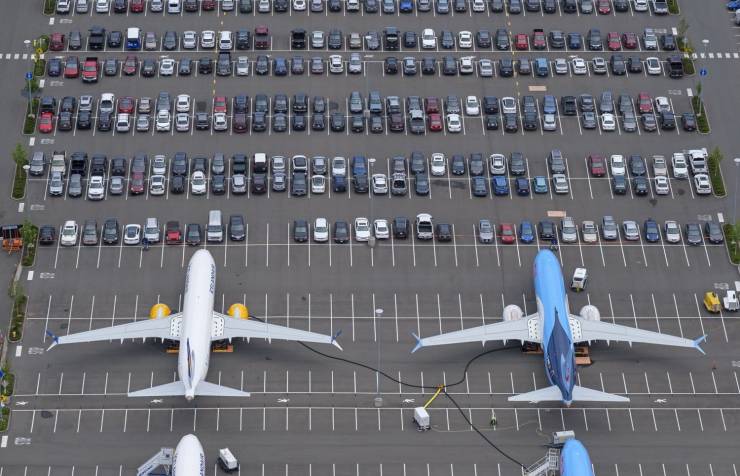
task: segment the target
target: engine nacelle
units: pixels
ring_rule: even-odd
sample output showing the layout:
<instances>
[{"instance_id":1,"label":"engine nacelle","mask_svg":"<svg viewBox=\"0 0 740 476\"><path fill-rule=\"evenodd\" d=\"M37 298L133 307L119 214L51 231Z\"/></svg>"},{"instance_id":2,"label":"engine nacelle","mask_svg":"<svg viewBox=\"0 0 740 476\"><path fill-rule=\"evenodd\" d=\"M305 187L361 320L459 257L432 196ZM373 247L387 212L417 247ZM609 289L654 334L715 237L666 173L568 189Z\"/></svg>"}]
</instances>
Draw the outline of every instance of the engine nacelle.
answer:
<instances>
[{"instance_id":1,"label":"engine nacelle","mask_svg":"<svg viewBox=\"0 0 740 476\"><path fill-rule=\"evenodd\" d=\"M249 319L249 315L248 308L244 305L240 303L233 303L229 308L227 312L228 315L234 318L243 319Z\"/></svg>"},{"instance_id":2,"label":"engine nacelle","mask_svg":"<svg viewBox=\"0 0 740 476\"><path fill-rule=\"evenodd\" d=\"M512 321L522 319L524 315L522 310L519 306L515 305L507 305L503 311L503 321Z\"/></svg>"},{"instance_id":3,"label":"engine nacelle","mask_svg":"<svg viewBox=\"0 0 740 476\"><path fill-rule=\"evenodd\" d=\"M596 306L591 305L587 305L582 307L580 311L580 316L585 319L591 321L600 321L600 312Z\"/></svg>"},{"instance_id":4,"label":"engine nacelle","mask_svg":"<svg viewBox=\"0 0 740 476\"><path fill-rule=\"evenodd\" d=\"M171 309L167 305L162 303L158 303L151 307L149 315L149 319L154 319L166 317L171 314Z\"/></svg>"}]
</instances>

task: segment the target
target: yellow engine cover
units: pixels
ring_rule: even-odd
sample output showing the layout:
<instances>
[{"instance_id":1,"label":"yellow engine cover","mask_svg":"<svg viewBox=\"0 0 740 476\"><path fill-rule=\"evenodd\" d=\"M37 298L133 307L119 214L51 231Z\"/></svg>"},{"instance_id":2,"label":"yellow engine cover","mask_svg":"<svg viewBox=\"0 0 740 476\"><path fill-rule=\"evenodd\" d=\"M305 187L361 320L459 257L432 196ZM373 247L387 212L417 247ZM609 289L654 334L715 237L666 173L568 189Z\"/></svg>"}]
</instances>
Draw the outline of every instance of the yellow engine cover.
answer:
<instances>
[{"instance_id":1,"label":"yellow engine cover","mask_svg":"<svg viewBox=\"0 0 740 476\"><path fill-rule=\"evenodd\" d=\"M159 303L151 307L149 317L151 319L155 319L170 316L171 312L170 308L165 304Z\"/></svg>"},{"instance_id":2,"label":"yellow engine cover","mask_svg":"<svg viewBox=\"0 0 740 476\"><path fill-rule=\"evenodd\" d=\"M227 314L232 317L242 319L249 319L249 315L248 308L240 303L234 303L228 308Z\"/></svg>"}]
</instances>

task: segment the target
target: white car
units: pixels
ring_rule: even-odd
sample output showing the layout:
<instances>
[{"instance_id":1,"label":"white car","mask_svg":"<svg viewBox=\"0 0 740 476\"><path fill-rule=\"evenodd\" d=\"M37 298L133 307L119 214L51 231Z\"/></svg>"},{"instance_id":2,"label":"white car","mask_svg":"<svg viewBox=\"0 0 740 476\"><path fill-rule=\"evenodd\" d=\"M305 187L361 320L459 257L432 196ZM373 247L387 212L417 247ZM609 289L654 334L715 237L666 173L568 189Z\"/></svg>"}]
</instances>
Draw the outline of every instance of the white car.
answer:
<instances>
[{"instance_id":1,"label":"white car","mask_svg":"<svg viewBox=\"0 0 740 476\"><path fill-rule=\"evenodd\" d=\"M655 105L655 112L658 113L662 111L671 112L671 106L669 101L667 97L659 96L654 99Z\"/></svg>"},{"instance_id":2,"label":"white car","mask_svg":"<svg viewBox=\"0 0 740 476\"><path fill-rule=\"evenodd\" d=\"M190 117L188 113L177 113L175 119L175 124L177 132L188 132L190 129Z\"/></svg>"},{"instance_id":3,"label":"white car","mask_svg":"<svg viewBox=\"0 0 740 476\"><path fill-rule=\"evenodd\" d=\"M657 176L654 180L654 186L656 195L666 195L670 193L670 187L668 178L664 176Z\"/></svg>"},{"instance_id":4,"label":"white car","mask_svg":"<svg viewBox=\"0 0 740 476\"><path fill-rule=\"evenodd\" d=\"M459 63L459 74L464 75L473 74L475 70L474 62L473 61L473 57L469 56L461 57Z\"/></svg>"},{"instance_id":5,"label":"white car","mask_svg":"<svg viewBox=\"0 0 740 476\"><path fill-rule=\"evenodd\" d=\"M315 219L314 223L313 232L313 238L315 242L327 242L329 238L329 227L327 219L322 217L320 217Z\"/></svg>"},{"instance_id":6,"label":"white car","mask_svg":"<svg viewBox=\"0 0 740 476\"><path fill-rule=\"evenodd\" d=\"M472 95L466 97L465 104L465 114L469 116L476 116L480 114L480 104L477 97Z\"/></svg>"},{"instance_id":7,"label":"white car","mask_svg":"<svg viewBox=\"0 0 740 476\"><path fill-rule=\"evenodd\" d=\"M269 13L271 10L271 5L270 0L259 0L258 3L258 11L261 13Z\"/></svg>"},{"instance_id":8,"label":"white car","mask_svg":"<svg viewBox=\"0 0 740 476\"><path fill-rule=\"evenodd\" d=\"M573 58L571 62L573 74L576 75L586 75L588 72L588 68L586 63L584 59L576 57L577 58Z\"/></svg>"},{"instance_id":9,"label":"white car","mask_svg":"<svg viewBox=\"0 0 740 476\"><path fill-rule=\"evenodd\" d=\"M79 14L84 14L89 12L89 9L88 0L75 0L75 12Z\"/></svg>"},{"instance_id":10,"label":"white car","mask_svg":"<svg viewBox=\"0 0 740 476\"><path fill-rule=\"evenodd\" d=\"M152 160L151 171L153 175L164 175L166 172L166 155L155 155Z\"/></svg>"},{"instance_id":11,"label":"white car","mask_svg":"<svg viewBox=\"0 0 740 476\"><path fill-rule=\"evenodd\" d=\"M355 236L356 241L368 241L370 237L370 225L368 219L363 217L357 217L354 222Z\"/></svg>"},{"instance_id":12,"label":"white car","mask_svg":"<svg viewBox=\"0 0 740 476\"><path fill-rule=\"evenodd\" d=\"M165 58L160 60L159 67L159 72L160 76L172 76L174 73L176 63L174 59L169 58Z\"/></svg>"},{"instance_id":13,"label":"white car","mask_svg":"<svg viewBox=\"0 0 740 476\"><path fill-rule=\"evenodd\" d=\"M157 113L156 122L156 128L157 132L169 132L171 127L171 117L169 111L165 110L161 110Z\"/></svg>"},{"instance_id":14,"label":"white car","mask_svg":"<svg viewBox=\"0 0 740 476\"><path fill-rule=\"evenodd\" d=\"M447 124L447 131L453 133L457 133L461 132L462 128L462 124L460 116L457 114L448 114L446 118Z\"/></svg>"},{"instance_id":15,"label":"white car","mask_svg":"<svg viewBox=\"0 0 740 476\"><path fill-rule=\"evenodd\" d=\"M440 153L433 153L431 157L431 174L434 176L444 176L446 172L446 162L444 154Z\"/></svg>"},{"instance_id":16,"label":"white car","mask_svg":"<svg viewBox=\"0 0 740 476\"><path fill-rule=\"evenodd\" d=\"M201 170L193 172L191 179L191 193L194 195L202 195L206 193L207 186L206 181L205 175Z\"/></svg>"},{"instance_id":17,"label":"white car","mask_svg":"<svg viewBox=\"0 0 740 476\"><path fill-rule=\"evenodd\" d=\"M615 155L610 156L610 163L611 175L614 176L620 175L623 176L626 174L626 163L624 157L621 155Z\"/></svg>"},{"instance_id":18,"label":"white car","mask_svg":"<svg viewBox=\"0 0 740 476\"><path fill-rule=\"evenodd\" d=\"M696 193L700 195L704 195L711 194L712 192L711 184L708 175L703 173L698 174L694 175L694 182Z\"/></svg>"},{"instance_id":19,"label":"white car","mask_svg":"<svg viewBox=\"0 0 740 476\"><path fill-rule=\"evenodd\" d=\"M321 194L325 193L326 187L326 178L322 175L313 175L311 178L311 192L317 194Z\"/></svg>"},{"instance_id":20,"label":"white car","mask_svg":"<svg viewBox=\"0 0 740 476\"><path fill-rule=\"evenodd\" d=\"M585 243L594 243L598 241L598 231L594 221L586 220L582 222L581 230L582 238Z\"/></svg>"},{"instance_id":21,"label":"white car","mask_svg":"<svg viewBox=\"0 0 740 476\"><path fill-rule=\"evenodd\" d=\"M486 10L486 4L484 0L472 0L472 8L473 12L485 12Z\"/></svg>"},{"instance_id":22,"label":"white car","mask_svg":"<svg viewBox=\"0 0 740 476\"><path fill-rule=\"evenodd\" d=\"M116 101L114 93L102 93L100 98L99 105L99 113L113 113L115 106L115 101Z\"/></svg>"},{"instance_id":23,"label":"white car","mask_svg":"<svg viewBox=\"0 0 740 476\"><path fill-rule=\"evenodd\" d=\"M480 59L478 63L479 69L479 75L482 77L493 77L494 72L494 68L492 60L488 59Z\"/></svg>"},{"instance_id":24,"label":"white car","mask_svg":"<svg viewBox=\"0 0 740 476\"><path fill-rule=\"evenodd\" d=\"M422 31L421 40L421 45L423 49L436 49L437 45L436 36L433 29L427 28Z\"/></svg>"},{"instance_id":25,"label":"white car","mask_svg":"<svg viewBox=\"0 0 740 476\"><path fill-rule=\"evenodd\" d=\"M569 193L569 187L567 177L563 174L553 174L552 177L553 188L556 194L565 194Z\"/></svg>"},{"instance_id":26,"label":"white car","mask_svg":"<svg viewBox=\"0 0 740 476\"><path fill-rule=\"evenodd\" d=\"M674 178L679 179L684 179L688 178L688 164L685 155L682 153L674 153L671 162L673 173Z\"/></svg>"},{"instance_id":27,"label":"white car","mask_svg":"<svg viewBox=\"0 0 740 476\"><path fill-rule=\"evenodd\" d=\"M386 195L388 192L388 184L387 177L383 174L379 173L377 174L373 174L371 180L373 194L380 195Z\"/></svg>"},{"instance_id":28,"label":"white car","mask_svg":"<svg viewBox=\"0 0 740 476\"><path fill-rule=\"evenodd\" d=\"M648 0L634 0L633 9L637 12L647 12L649 8L648 4Z\"/></svg>"},{"instance_id":29,"label":"white car","mask_svg":"<svg viewBox=\"0 0 740 476\"><path fill-rule=\"evenodd\" d=\"M648 75L662 75L662 69L660 59L656 57L647 57L645 61L646 65L646 70Z\"/></svg>"},{"instance_id":30,"label":"white car","mask_svg":"<svg viewBox=\"0 0 740 476\"><path fill-rule=\"evenodd\" d=\"M473 42L473 34L469 31L460 31L458 34L458 47L466 49L472 48Z\"/></svg>"},{"instance_id":31,"label":"white car","mask_svg":"<svg viewBox=\"0 0 740 476\"><path fill-rule=\"evenodd\" d=\"M118 113L116 121L116 132L123 133L130 131L131 121L131 116L127 113Z\"/></svg>"},{"instance_id":32,"label":"white car","mask_svg":"<svg viewBox=\"0 0 740 476\"><path fill-rule=\"evenodd\" d=\"M176 106L176 111L179 112L185 112L185 113L190 111L191 99L189 95L185 94L177 95Z\"/></svg>"},{"instance_id":33,"label":"white car","mask_svg":"<svg viewBox=\"0 0 740 476\"><path fill-rule=\"evenodd\" d=\"M489 156L489 163L490 173L493 175L506 175L506 157L502 154L498 154L496 153Z\"/></svg>"},{"instance_id":34,"label":"white car","mask_svg":"<svg viewBox=\"0 0 740 476\"><path fill-rule=\"evenodd\" d=\"M664 224L663 232L665 241L672 243L677 243L681 242L681 231L679 226L677 222L673 220L667 220Z\"/></svg>"},{"instance_id":35,"label":"white car","mask_svg":"<svg viewBox=\"0 0 740 476\"><path fill-rule=\"evenodd\" d=\"M616 120L615 116L611 113L603 113L601 116L601 125L603 131L616 131Z\"/></svg>"},{"instance_id":36,"label":"white car","mask_svg":"<svg viewBox=\"0 0 740 476\"><path fill-rule=\"evenodd\" d=\"M557 125L556 118L555 114L549 113L543 115L543 130L548 131L557 131Z\"/></svg>"},{"instance_id":37,"label":"white car","mask_svg":"<svg viewBox=\"0 0 740 476\"><path fill-rule=\"evenodd\" d=\"M388 222L386 219L375 219L373 225L375 239L389 239L390 233Z\"/></svg>"},{"instance_id":38,"label":"white car","mask_svg":"<svg viewBox=\"0 0 740 476\"><path fill-rule=\"evenodd\" d=\"M226 131L228 127L226 113L220 112L214 114L213 119L213 129L216 131Z\"/></svg>"},{"instance_id":39,"label":"white car","mask_svg":"<svg viewBox=\"0 0 740 476\"><path fill-rule=\"evenodd\" d=\"M567 60L564 58L556 58L554 61L554 70L557 75L563 75L568 74L568 67Z\"/></svg>"},{"instance_id":40,"label":"white car","mask_svg":"<svg viewBox=\"0 0 740 476\"><path fill-rule=\"evenodd\" d=\"M341 55L331 55L329 58L329 69L330 73L335 74L342 74L344 71L344 64Z\"/></svg>"},{"instance_id":41,"label":"white car","mask_svg":"<svg viewBox=\"0 0 740 476\"><path fill-rule=\"evenodd\" d=\"M65 14L70 13L71 7L71 1L73 0L58 0L56 6L56 13L59 14Z\"/></svg>"},{"instance_id":42,"label":"white car","mask_svg":"<svg viewBox=\"0 0 740 476\"><path fill-rule=\"evenodd\" d=\"M103 177L99 176L92 176L88 184L88 200L103 200L105 193L105 187L103 181Z\"/></svg>"},{"instance_id":43,"label":"white car","mask_svg":"<svg viewBox=\"0 0 740 476\"><path fill-rule=\"evenodd\" d=\"M96 13L109 13L109 11L110 5L109 0L95 0L95 9Z\"/></svg>"},{"instance_id":44,"label":"white car","mask_svg":"<svg viewBox=\"0 0 740 476\"><path fill-rule=\"evenodd\" d=\"M193 49L197 48L197 32L190 30L183 32L182 37L181 44L183 49Z\"/></svg>"},{"instance_id":45,"label":"white car","mask_svg":"<svg viewBox=\"0 0 740 476\"><path fill-rule=\"evenodd\" d=\"M631 241L635 241L640 240L639 228L636 222L632 220L625 220L622 225L622 232L624 239Z\"/></svg>"},{"instance_id":46,"label":"white car","mask_svg":"<svg viewBox=\"0 0 740 476\"><path fill-rule=\"evenodd\" d=\"M334 157L331 162L331 170L332 176L346 176L346 172L347 170L346 165L347 163L345 157Z\"/></svg>"},{"instance_id":47,"label":"white car","mask_svg":"<svg viewBox=\"0 0 740 476\"><path fill-rule=\"evenodd\" d=\"M150 181L149 194L153 196L157 196L164 195L166 190L166 180L165 176L160 174L150 176Z\"/></svg>"},{"instance_id":48,"label":"white car","mask_svg":"<svg viewBox=\"0 0 740 476\"><path fill-rule=\"evenodd\" d=\"M211 30L202 31L200 39L201 43L201 48L208 49L215 48L216 40L216 35L215 31Z\"/></svg>"},{"instance_id":49,"label":"white car","mask_svg":"<svg viewBox=\"0 0 740 476\"><path fill-rule=\"evenodd\" d=\"M236 76L249 76L249 68L250 64L247 56L241 56L237 58L236 65Z\"/></svg>"},{"instance_id":50,"label":"white car","mask_svg":"<svg viewBox=\"0 0 740 476\"><path fill-rule=\"evenodd\" d=\"M141 238L141 225L137 224L128 224L124 227L123 236L123 240L124 244L129 245L139 245Z\"/></svg>"},{"instance_id":51,"label":"white car","mask_svg":"<svg viewBox=\"0 0 740 476\"><path fill-rule=\"evenodd\" d=\"M517 114L517 103L515 98L511 97L503 97L501 100L502 113L507 114Z\"/></svg>"},{"instance_id":52,"label":"white car","mask_svg":"<svg viewBox=\"0 0 740 476\"><path fill-rule=\"evenodd\" d=\"M307 6L306 0L293 0L292 3L292 7L294 11L305 11Z\"/></svg>"},{"instance_id":53,"label":"white car","mask_svg":"<svg viewBox=\"0 0 740 476\"><path fill-rule=\"evenodd\" d=\"M77 244L78 237L78 233L79 229L77 223L73 220L67 220L64 224L60 233L60 246L73 246Z\"/></svg>"}]
</instances>

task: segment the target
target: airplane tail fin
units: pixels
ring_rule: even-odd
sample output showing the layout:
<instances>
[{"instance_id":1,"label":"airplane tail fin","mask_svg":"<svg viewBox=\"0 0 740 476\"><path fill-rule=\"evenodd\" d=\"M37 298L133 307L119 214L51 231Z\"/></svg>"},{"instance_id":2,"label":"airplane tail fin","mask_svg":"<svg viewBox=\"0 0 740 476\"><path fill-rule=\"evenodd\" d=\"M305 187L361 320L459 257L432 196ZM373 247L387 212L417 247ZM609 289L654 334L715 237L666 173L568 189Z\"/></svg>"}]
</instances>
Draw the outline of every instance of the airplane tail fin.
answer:
<instances>
[{"instance_id":1,"label":"airplane tail fin","mask_svg":"<svg viewBox=\"0 0 740 476\"><path fill-rule=\"evenodd\" d=\"M550 386L545 388L509 397L508 400L515 402L530 402L535 403L543 401L563 401L562 391L556 386ZM572 396L572 401L583 401L614 402L629 402L629 398L624 397L579 386L574 386Z\"/></svg>"},{"instance_id":2,"label":"airplane tail fin","mask_svg":"<svg viewBox=\"0 0 740 476\"><path fill-rule=\"evenodd\" d=\"M145 397L186 396L186 392L185 385L180 380L173 382L145 389L128 393L128 397ZM250 397L249 393L228 387L222 386L205 381L201 381L197 386L193 395L200 396Z\"/></svg>"}]
</instances>

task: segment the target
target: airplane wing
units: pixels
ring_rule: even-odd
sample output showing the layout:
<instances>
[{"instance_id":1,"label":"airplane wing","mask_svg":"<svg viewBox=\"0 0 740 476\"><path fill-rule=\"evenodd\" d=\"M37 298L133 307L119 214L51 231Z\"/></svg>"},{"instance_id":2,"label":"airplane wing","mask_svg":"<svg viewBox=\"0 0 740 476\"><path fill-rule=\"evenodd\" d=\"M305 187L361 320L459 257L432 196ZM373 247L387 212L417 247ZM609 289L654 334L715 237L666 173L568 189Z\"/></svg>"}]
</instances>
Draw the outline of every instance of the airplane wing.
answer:
<instances>
[{"instance_id":1,"label":"airplane wing","mask_svg":"<svg viewBox=\"0 0 740 476\"><path fill-rule=\"evenodd\" d=\"M541 338L539 334L539 318L536 313L520 319L485 325L424 338L420 338L412 333L417 343L411 353L423 347L461 343L478 342L484 344L488 341L497 340L514 340L536 342L540 342Z\"/></svg>"},{"instance_id":2,"label":"airplane wing","mask_svg":"<svg viewBox=\"0 0 740 476\"><path fill-rule=\"evenodd\" d=\"M148 319L110 327L103 328L62 336L57 336L47 330L47 334L52 338L52 343L49 347L48 350L59 344L65 344L100 341L119 339L122 341L125 339L144 338L157 338L178 340L180 331L181 313L177 313L166 317L154 319Z\"/></svg>"},{"instance_id":3,"label":"airplane wing","mask_svg":"<svg viewBox=\"0 0 740 476\"><path fill-rule=\"evenodd\" d=\"M239 319L215 312L213 313L214 321L212 340L218 340L242 337L247 339L254 338L262 338L270 341L273 339L331 344L342 350L336 339L341 334L340 330L336 335L331 336L313 332L300 330L258 321L253 319Z\"/></svg>"},{"instance_id":4,"label":"airplane wing","mask_svg":"<svg viewBox=\"0 0 740 476\"><path fill-rule=\"evenodd\" d=\"M576 315L570 315L569 318L574 341L578 342L598 340L615 341L622 341L672 346L692 348L695 348L703 354L705 353L701 348L699 344L706 339L706 335L694 340L615 324L599 321L588 320Z\"/></svg>"}]
</instances>

